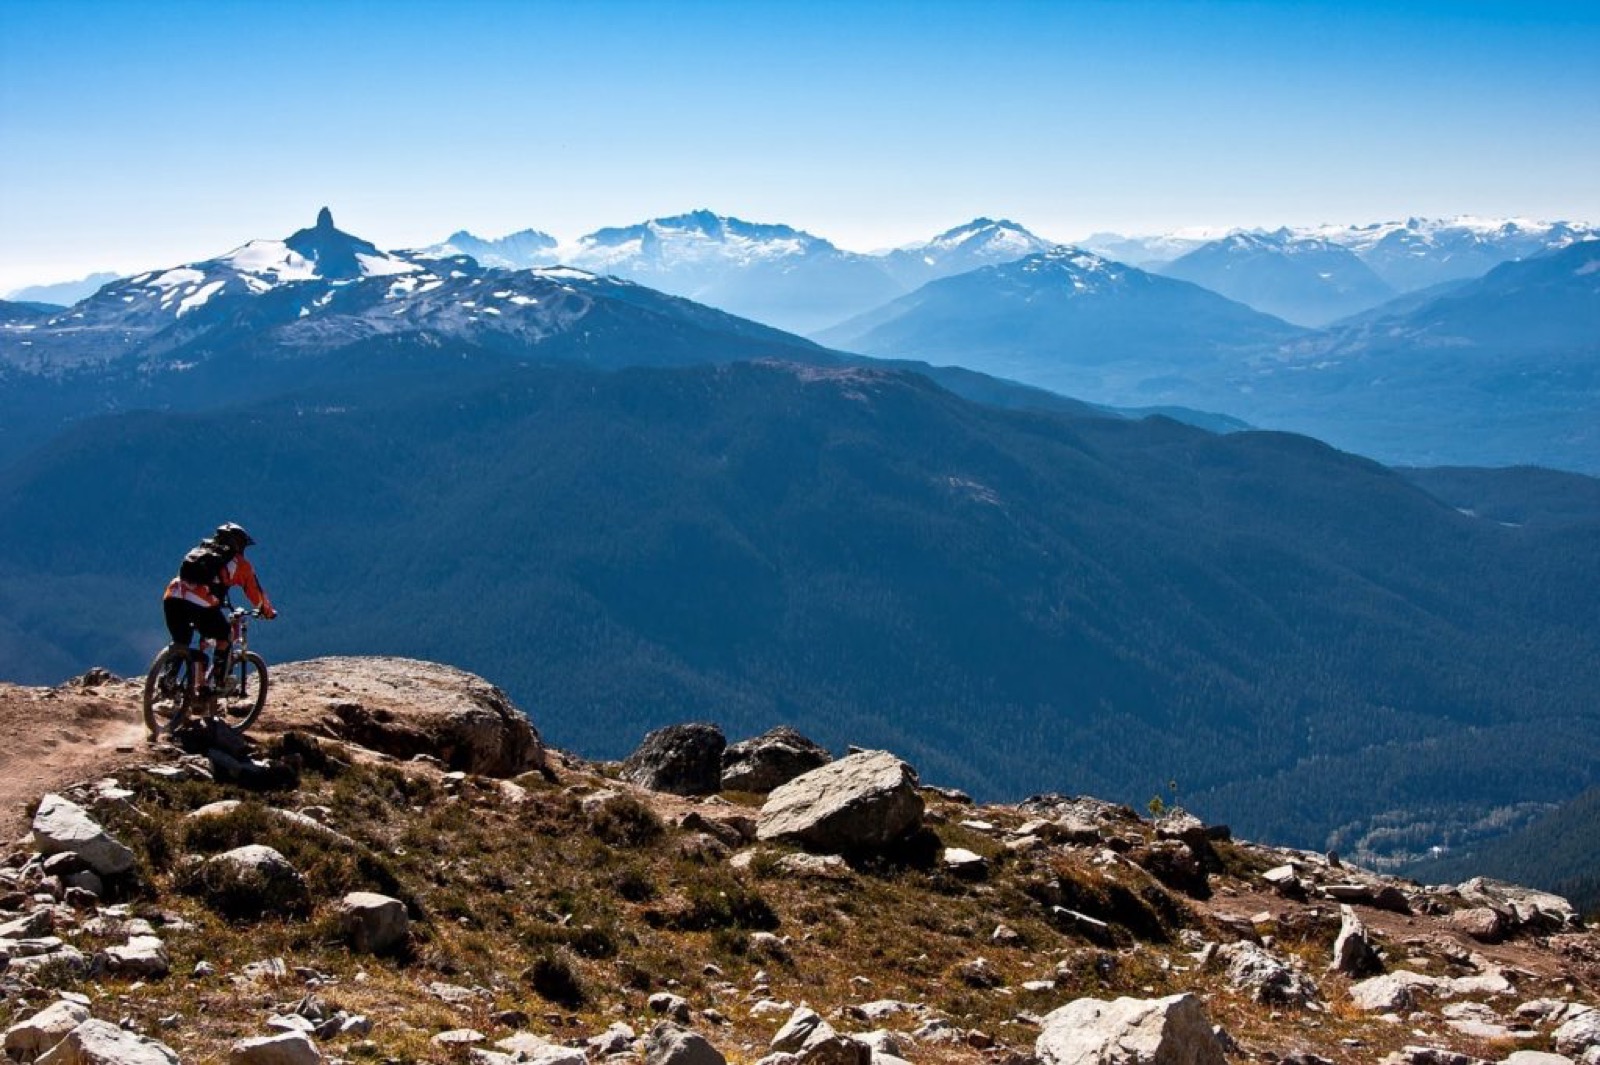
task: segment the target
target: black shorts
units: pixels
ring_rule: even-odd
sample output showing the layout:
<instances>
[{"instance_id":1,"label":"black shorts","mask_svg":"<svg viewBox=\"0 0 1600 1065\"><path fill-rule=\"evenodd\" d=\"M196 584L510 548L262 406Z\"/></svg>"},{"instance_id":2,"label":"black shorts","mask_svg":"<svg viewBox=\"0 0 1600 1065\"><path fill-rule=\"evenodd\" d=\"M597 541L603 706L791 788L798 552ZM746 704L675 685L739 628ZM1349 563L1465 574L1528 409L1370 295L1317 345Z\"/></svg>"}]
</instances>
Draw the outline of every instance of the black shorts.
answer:
<instances>
[{"instance_id":1,"label":"black shorts","mask_svg":"<svg viewBox=\"0 0 1600 1065\"><path fill-rule=\"evenodd\" d=\"M205 607L180 598L168 598L163 600L163 612L166 625L174 642L188 646L194 633L198 632L202 639L226 643L230 636L230 627L221 607Z\"/></svg>"}]
</instances>

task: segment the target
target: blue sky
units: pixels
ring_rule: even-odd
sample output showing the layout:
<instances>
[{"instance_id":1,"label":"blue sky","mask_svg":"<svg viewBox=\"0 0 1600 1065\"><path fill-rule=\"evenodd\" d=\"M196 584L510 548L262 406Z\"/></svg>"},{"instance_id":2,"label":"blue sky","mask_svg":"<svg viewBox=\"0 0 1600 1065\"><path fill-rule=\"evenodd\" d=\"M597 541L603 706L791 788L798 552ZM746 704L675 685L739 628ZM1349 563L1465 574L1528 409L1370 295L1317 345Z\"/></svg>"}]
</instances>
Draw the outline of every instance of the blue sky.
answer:
<instances>
[{"instance_id":1,"label":"blue sky","mask_svg":"<svg viewBox=\"0 0 1600 1065\"><path fill-rule=\"evenodd\" d=\"M9 0L0 5L0 291L107 269L129 271L212 256L254 237L282 237L331 205L340 226L390 248L430 244L461 227L489 237L532 226L565 237L703 207L757 221L787 222L858 250L917 240L981 214L1011 217L1050 238L1069 240L1092 232L1342 222L1459 213L1600 219L1600 3L1005 2L831 3L514 2L510 0L157 3Z\"/></svg>"}]
</instances>

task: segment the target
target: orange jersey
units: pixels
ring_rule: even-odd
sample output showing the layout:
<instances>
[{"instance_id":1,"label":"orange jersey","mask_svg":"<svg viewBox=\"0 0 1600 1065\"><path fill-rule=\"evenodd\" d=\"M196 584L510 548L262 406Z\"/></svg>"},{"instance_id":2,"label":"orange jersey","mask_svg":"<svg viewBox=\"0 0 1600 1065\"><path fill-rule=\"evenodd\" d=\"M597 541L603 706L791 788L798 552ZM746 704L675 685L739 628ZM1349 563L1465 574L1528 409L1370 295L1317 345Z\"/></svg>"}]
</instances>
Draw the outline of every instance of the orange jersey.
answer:
<instances>
[{"instance_id":1,"label":"orange jersey","mask_svg":"<svg viewBox=\"0 0 1600 1065\"><path fill-rule=\"evenodd\" d=\"M260 610L271 605L261 587L252 565L242 554L234 557L222 570L222 583L227 587L241 587L253 606Z\"/></svg>"},{"instance_id":2,"label":"orange jersey","mask_svg":"<svg viewBox=\"0 0 1600 1065\"><path fill-rule=\"evenodd\" d=\"M216 607L220 605L220 601L207 585L187 582L175 576L166 587L163 599L181 599L202 607Z\"/></svg>"}]
</instances>

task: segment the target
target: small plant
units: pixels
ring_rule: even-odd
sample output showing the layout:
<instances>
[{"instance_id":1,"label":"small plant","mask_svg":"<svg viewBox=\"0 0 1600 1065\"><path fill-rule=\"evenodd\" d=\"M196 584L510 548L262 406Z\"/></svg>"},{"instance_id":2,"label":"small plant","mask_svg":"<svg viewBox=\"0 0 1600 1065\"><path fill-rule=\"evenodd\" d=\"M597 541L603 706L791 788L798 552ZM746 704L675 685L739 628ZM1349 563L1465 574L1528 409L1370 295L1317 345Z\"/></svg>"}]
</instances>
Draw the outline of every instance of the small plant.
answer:
<instances>
[{"instance_id":1,"label":"small plant","mask_svg":"<svg viewBox=\"0 0 1600 1065\"><path fill-rule=\"evenodd\" d=\"M626 847L642 847L659 839L665 832L665 827L654 811L632 796L618 795L606 800L590 815L590 826L595 835L613 846Z\"/></svg>"},{"instance_id":2,"label":"small plant","mask_svg":"<svg viewBox=\"0 0 1600 1065\"><path fill-rule=\"evenodd\" d=\"M541 998L570 1009L579 1009L588 999L575 957L564 948L554 948L541 953L521 976Z\"/></svg>"}]
</instances>

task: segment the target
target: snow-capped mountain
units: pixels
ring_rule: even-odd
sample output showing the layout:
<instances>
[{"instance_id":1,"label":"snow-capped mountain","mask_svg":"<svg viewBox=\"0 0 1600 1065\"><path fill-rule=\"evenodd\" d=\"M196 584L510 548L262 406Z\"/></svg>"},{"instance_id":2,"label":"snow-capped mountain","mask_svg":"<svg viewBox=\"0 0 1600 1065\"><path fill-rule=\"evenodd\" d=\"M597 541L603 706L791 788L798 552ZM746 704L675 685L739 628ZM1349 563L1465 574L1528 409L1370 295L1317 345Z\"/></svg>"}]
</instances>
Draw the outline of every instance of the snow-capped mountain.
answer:
<instances>
[{"instance_id":1,"label":"snow-capped mountain","mask_svg":"<svg viewBox=\"0 0 1600 1065\"><path fill-rule=\"evenodd\" d=\"M806 332L879 303L904 291L875 258L841 250L826 240L785 225L753 223L703 210L626 227L601 229L557 250L560 262L598 273L621 277L793 332Z\"/></svg>"},{"instance_id":2,"label":"snow-capped mountain","mask_svg":"<svg viewBox=\"0 0 1600 1065\"><path fill-rule=\"evenodd\" d=\"M1013 221L978 218L964 225L950 229L927 241L911 244L886 253L882 257L891 274L909 290L936 279L1017 260L1052 248L1054 243L1041 238Z\"/></svg>"},{"instance_id":3,"label":"snow-capped mountain","mask_svg":"<svg viewBox=\"0 0 1600 1065\"><path fill-rule=\"evenodd\" d=\"M527 229L496 239L483 239L463 229L453 234L443 242L414 252L418 258L444 259L462 255L470 256L483 266L511 269L522 269L557 265L560 259L556 252L559 243L553 236L531 229Z\"/></svg>"},{"instance_id":4,"label":"snow-capped mountain","mask_svg":"<svg viewBox=\"0 0 1600 1065\"><path fill-rule=\"evenodd\" d=\"M1463 216L1446 220L1411 218L1401 221L1350 227L1321 227L1305 233L1350 249L1399 292L1407 292L1449 281L1480 277L1501 263L1524 259L1582 240L1600 238L1600 230L1583 223L1563 221L1546 222L1523 219L1486 219Z\"/></svg>"},{"instance_id":5,"label":"snow-capped mountain","mask_svg":"<svg viewBox=\"0 0 1600 1065\"><path fill-rule=\"evenodd\" d=\"M1195 374L1211 374L1243 353L1301 337L1303 330L1187 282L1159 276L1075 247L1057 246L1016 261L935 281L872 312L817 335L819 342L846 350L960 365L1098 401L1136 405L1169 401Z\"/></svg>"},{"instance_id":6,"label":"snow-capped mountain","mask_svg":"<svg viewBox=\"0 0 1600 1065\"><path fill-rule=\"evenodd\" d=\"M630 280L790 331L804 333L836 323L910 291L929 280L1016 259L1052 246L1016 223L980 218L925 241L881 254L846 252L825 239L787 225L752 222L703 210L622 227L603 228L565 244L533 230L489 241L463 231L416 254L420 257L468 254L485 265L527 268L560 264Z\"/></svg>"},{"instance_id":7,"label":"snow-capped mountain","mask_svg":"<svg viewBox=\"0 0 1600 1065\"><path fill-rule=\"evenodd\" d=\"M140 404L182 407L306 387L313 380L376 379L422 360L433 374L522 361L578 361L597 367L719 362L773 356L807 361L822 358L820 350L800 338L634 284L564 266L517 271L485 267L467 256L439 259L386 251L336 228L326 208L315 225L281 240L254 240L220 257L114 282L69 309L43 317L8 316L0 328L0 445L23 447L32 432L48 432L65 417Z\"/></svg>"},{"instance_id":8,"label":"snow-capped mountain","mask_svg":"<svg viewBox=\"0 0 1600 1065\"><path fill-rule=\"evenodd\" d=\"M1270 233L1237 233L1206 244L1157 270L1162 274L1195 283L1254 308L1300 325L1318 327L1385 303L1397 293L1351 250L1326 240L1297 236L1287 228Z\"/></svg>"},{"instance_id":9,"label":"snow-capped mountain","mask_svg":"<svg viewBox=\"0 0 1600 1065\"><path fill-rule=\"evenodd\" d=\"M1349 249L1399 294L1447 282L1479 277L1500 263L1526 258L1582 240L1600 236L1600 229L1578 221L1543 222L1524 219L1491 219L1463 216L1449 219L1418 218L1353 226L1331 225L1278 229L1291 240L1318 240ZM1246 234L1266 235L1269 231L1258 229L1208 233L1190 229L1155 235L1131 236L1114 233L1097 233L1079 244L1116 260L1155 269L1157 264L1174 261L1223 237Z\"/></svg>"}]
</instances>

